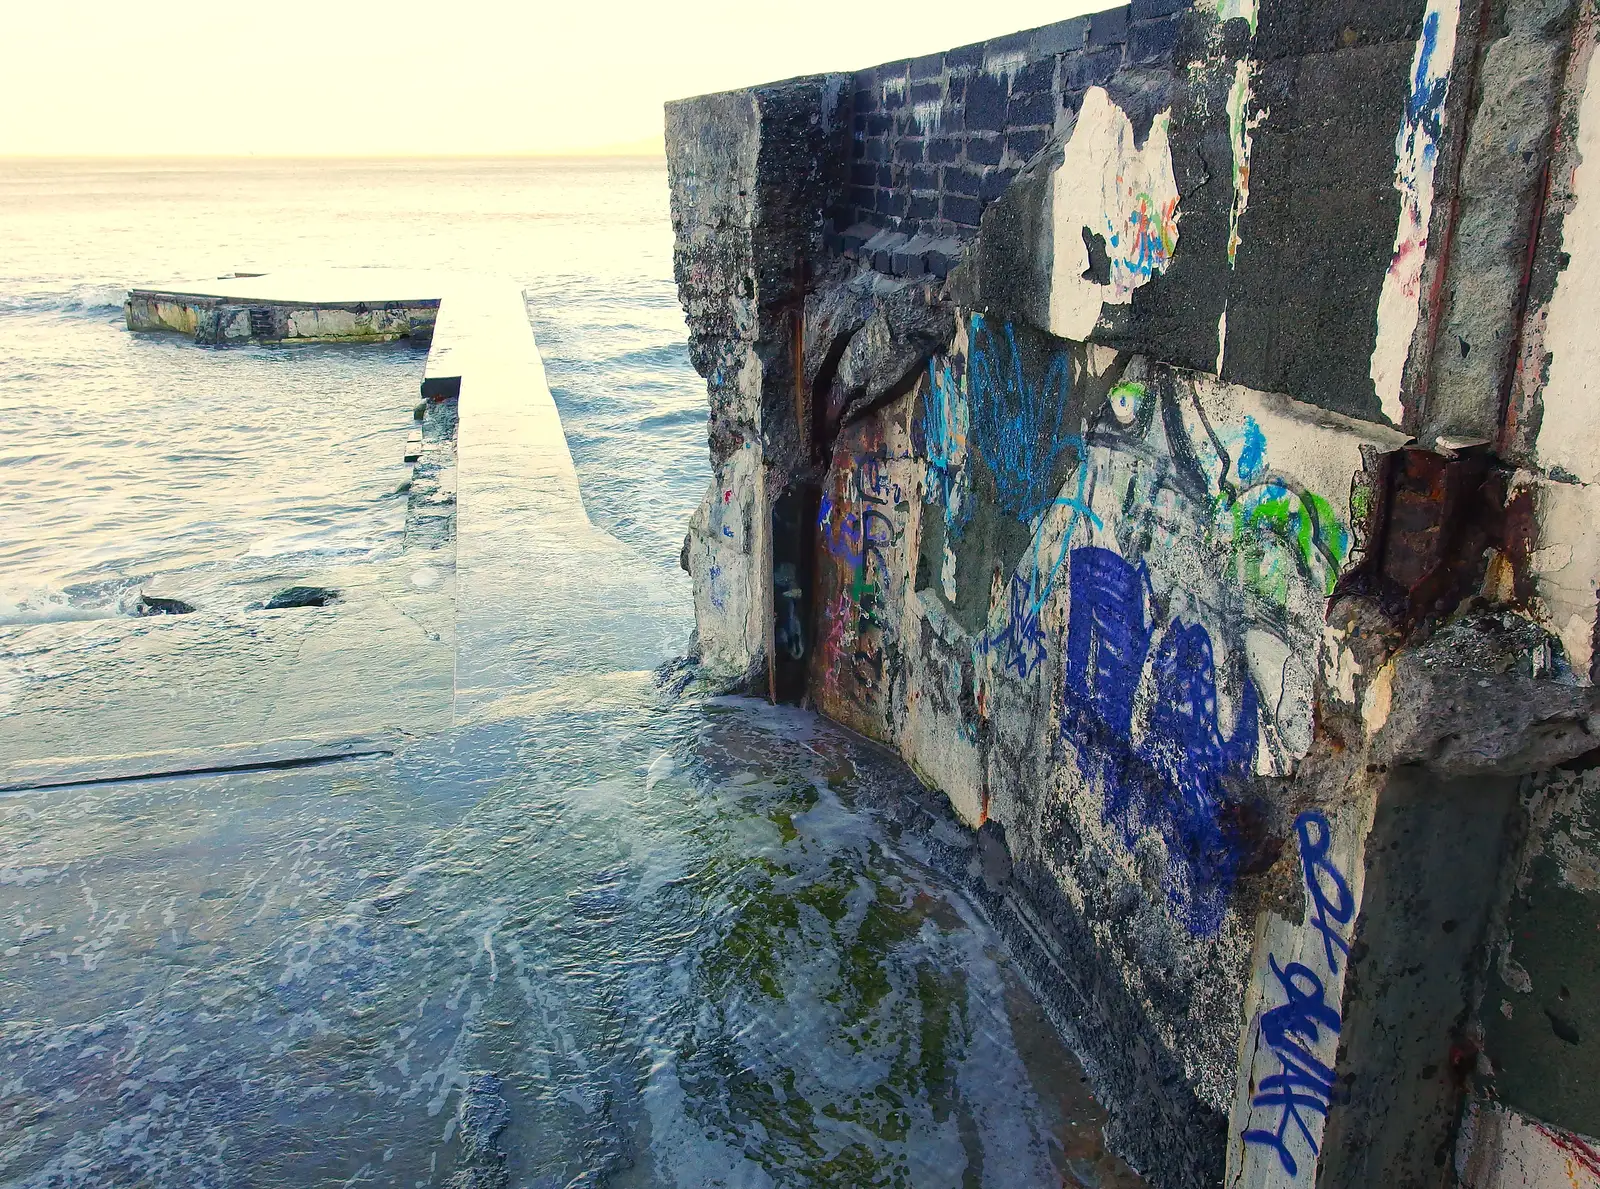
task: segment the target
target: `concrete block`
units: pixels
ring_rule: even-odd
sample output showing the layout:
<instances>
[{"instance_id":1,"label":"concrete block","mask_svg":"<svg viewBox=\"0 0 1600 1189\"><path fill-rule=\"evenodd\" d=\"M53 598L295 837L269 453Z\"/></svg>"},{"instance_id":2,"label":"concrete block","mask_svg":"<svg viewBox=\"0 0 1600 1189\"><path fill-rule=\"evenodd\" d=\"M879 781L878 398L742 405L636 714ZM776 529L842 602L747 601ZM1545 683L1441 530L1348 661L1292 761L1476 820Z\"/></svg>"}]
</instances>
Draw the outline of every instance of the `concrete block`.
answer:
<instances>
[{"instance_id":1,"label":"concrete block","mask_svg":"<svg viewBox=\"0 0 1600 1189\"><path fill-rule=\"evenodd\" d=\"M1090 15L1087 43L1089 48L1098 48L1126 43L1128 35L1128 8L1112 9Z\"/></svg>"},{"instance_id":2,"label":"concrete block","mask_svg":"<svg viewBox=\"0 0 1600 1189\"><path fill-rule=\"evenodd\" d=\"M1038 152L1050 140L1050 133L1042 129L1021 129L1008 133L1005 139L1006 147L1018 161L1025 162Z\"/></svg>"},{"instance_id":3,"label":"concrete block","mask_svg":"<svg viewBox=\"0 0 1600 1189\"><path fill-rule=\"evenodd\" d=\"M953 237L941 237L932 240L924 254L924 262L928 272L942 279L959 262L964 250L964 245L960 239Z\"/></svg>"},{"instance_id":4,"label":"concrete block","mask_svg":"<svg viewBox=\"0 0 1600 1189\"><path fill-rule=\"evenodd\" d=\"M889 273L893 271L893 253L910 239L905 233L894 231L885 231L868 243L863 252L870 252L870 260L873 268L880 272Z\"/></svg>"},{"instance_id":5,"label":"concrete block","mask_svg":"<svg viewBox=\"0 0 1600 1189\"><path fill-rule=\"evenodd\" d=\"M1040 95L1054 92L1056 58L1052 55L1029 63L1016 71L1011 79L1011 91L1013 104L1019 95Z\"/></svg>"},{"instance_id":6,"label":"concrete block","mask_svg":"<svg viewBox=\"0 0 1600 1189\"><path fill-rule=\"evenodd\" d=\"M1008 96L1004 78L983 74L974 76L968 81L962 125L969 131L984 131L997 132L1004 129Z\"/></svg>"},{"instance_id":7,"label":"concrete block","mask_svg":"<svg viewBox=\"0 0 1600 1189\"><path fill-rule=\"evenodd\" d=\"M981 208L976 198L947 193L941 199L941 213L944 217L961 226L976 228L981 220Z\"/></svg>"},{"instance_id":8,"label":"concrete block","mask_svg":"<svg viewBox=\"0 0 1600 1189\"><path fill-rule=\"evenodd\" d=\"M1171 57L1176 48L1182 16L1172 16L1155 21L1130 24L1128 32L1128 55L1131 61L1144 64L1163 62Z\"/></svg>"},{"instance_id":9,"label":"concrete block","mask_svg":"<svg viewBox=\"0 0 1600 1189\"><path fill-rule=\"evenodd\" d=\"M972 69L981 65L984 57L985 43L980 42L967 45L946 51L942 56L945 68L951 71Z\"/></svg>"},{"instance_id":10,"label":"concrete block","mask_svg":"<svg viewBox=\"0 0 1600 1189\"><path fill-rule=\"evenodd\" d=\"M1039 56L1055 55L1082 49L1087 41L1089 22L1088 17L1077 17L1033 30L1030 46L1031 52Z\"/></svg>"},{"instance_id":11,"label":"concrete block","mask_svg":"<svg viewBox=\"0 0 1600 1189\"><path fill-rule=\"evenodd\" d=\"M966 143L966 155L968 161L981 165L998 165L1002 159L1004 148L1004 142L1001 136L980 135L969 137Z\"/></svg>"},{"instance_id":12,"label":"concrete block","mask_svg":"<svg viewBox=\"0 0 1600 1189\"><path fill-rule=\"evenodd\" d=\"M927 270L924 257L933 244L933 237L918 233L890 252L891 270L896 276L918 277L924 275Z\"/></svg>"},{"instance_id":13,"label":"concrete block","mask_svg":"<svg viewBox=\"0 0 1600 1189\"><path fill-rule=\"evenodd\" d=\"M985 203L992 201L1000 195L1010 184L1018 172L1016 169L1001 169L986 174L983 178L980 186L979 197Z\"/></svg>"},{"instance_id":14,"label":"concrete block","mask_svg":"<svg viewBox=\"0 0 1600 1189\"><path fill-rule=\"evenodd\" d=\"M1057 103L1055 95L1051 92L1024 96L1012 96L1007 107L1006 127L1047 126L1053 123Z\"/></svg>"},{"instance_id":15,"label":"concrete block","mask_svg":"<svg viewBox=\"0 0 1600 1189\"><path fill-rule=\"evenodd\" d=\"M842 250L848 253L854 252L861 248L875 235L879 233L878 229L870 223L858 222L853 224L842 234L841 241Z\"/></svg>"},{"instance_id":16,"label":"concrete block","mask_svg":"<svg viewBox=\"0 0 1600 1189\"><path fill-rule=\"evenodd\" d=\"M975 169L951 166L942 170L942 189L948 194L975 196L981 192L982 174Z\"/></svg>"},{"instance_id":17,"label":"concrete block","mask_svg":"<svg viewBox=\"0 0 1600 1189\"><path fill-rule=\"evenodd\" d=\"M1117 72L1123 60L1120 49L1097 49L1077 54L1064 56L1062 60L1061 85L1065 91L1080 91L1090 86L1103 85Z\"/></svg>"}]
</instances>

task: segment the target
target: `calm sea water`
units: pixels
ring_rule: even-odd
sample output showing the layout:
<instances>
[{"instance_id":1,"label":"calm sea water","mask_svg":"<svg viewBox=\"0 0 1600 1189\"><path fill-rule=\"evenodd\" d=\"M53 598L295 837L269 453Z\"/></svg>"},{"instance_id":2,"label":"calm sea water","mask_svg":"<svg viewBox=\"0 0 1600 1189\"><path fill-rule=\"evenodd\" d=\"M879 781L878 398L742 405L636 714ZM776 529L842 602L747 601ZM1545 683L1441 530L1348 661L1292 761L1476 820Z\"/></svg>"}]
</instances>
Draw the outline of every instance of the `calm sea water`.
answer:
<instances>
[{"instance_id":1,"label":"calm sea water","mask_svg":"<svg viewBox=\"0 0 1600 1189\"><path fill-rule=\"evenodd\" d=\"M456 727L389 759L293 771L203 776L0 797L0 1186L766 1186L1135 1184L1099 1141L1101 1115L989 927L945 879L922 842L866 808L907 777L877 753L811 716L746 701L668 697L641 671L586 675L580 697L507 699L516 713ZM296 558L375 557L399 548L401 449L424 357L406 346L200 349L173 336L128 334L119 307L129 283L294 266L381 266L494 270L521 280L591 513L673 597L608 610L645 637L686 640L693 621L675 555L706 475L703 389L687 364L671 275L664 169L623 162L2 163L0 176L0 640L35 623L124 614L130 590L160 574L228 573Z\"/></svg>"},{"instance_id":2,"label":"calm sea water","mask_svg":"<svg viewBox=\"0 0 1600 1189\"><path fill-rule=\"evenodd\" d=\"M351 557L397 548L405 504L394 490L410 471L399 462L424 354L409 347L315 346L198 351L175 336L127 334L120 305L129 285L296 267L413 267L506 273L523 284L592 518L635 546L673 582L683 524L706 483L703 389L686 360L682 319L672 286L664 169L631 162L241 162L0 162L0 414L10 430L0 441L0 622L113 611L132 585L175 570L285 563L296 555Z\"/></svg>"}]
</instances>

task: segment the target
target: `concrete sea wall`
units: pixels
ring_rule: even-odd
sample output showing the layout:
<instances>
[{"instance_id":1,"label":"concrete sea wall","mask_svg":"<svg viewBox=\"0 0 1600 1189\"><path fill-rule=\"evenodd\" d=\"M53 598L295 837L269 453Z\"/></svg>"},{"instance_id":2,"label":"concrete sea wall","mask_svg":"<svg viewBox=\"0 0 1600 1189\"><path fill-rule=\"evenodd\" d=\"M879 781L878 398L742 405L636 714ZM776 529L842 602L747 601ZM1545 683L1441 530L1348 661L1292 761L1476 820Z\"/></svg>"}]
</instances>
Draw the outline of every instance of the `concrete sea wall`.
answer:
<instances>
[{"instance_id":1,"label":"concrete sea wall","mask_svg":"<svg viewBox=\"0 0 1600 1189\"><path fill-rule=\"evenodd\" d=\"M807 704L896 750L977 837L974 884L1091 1070L1117 1149L1158 1185L1552 1185L1600 1177L1598 1135L1600 840L1594 833L1600 418L1595 415L1600 271L1600 77L1590 76L1597 21L1594 0L1137 0L1131 6L917 59L679 101L666 110L677 275L695 365L708 382L713 483L690 525L682 559L695 584L700 664L712 680Z\"/></svg>"}]
</instances>

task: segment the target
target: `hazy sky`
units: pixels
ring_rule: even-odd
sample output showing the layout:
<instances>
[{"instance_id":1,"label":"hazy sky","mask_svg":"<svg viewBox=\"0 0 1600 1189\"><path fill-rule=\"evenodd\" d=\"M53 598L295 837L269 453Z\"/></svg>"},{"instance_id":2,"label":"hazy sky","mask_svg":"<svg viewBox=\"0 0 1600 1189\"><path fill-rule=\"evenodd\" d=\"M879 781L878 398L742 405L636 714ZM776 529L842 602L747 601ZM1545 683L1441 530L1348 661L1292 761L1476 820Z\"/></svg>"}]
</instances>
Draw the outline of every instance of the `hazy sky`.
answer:
<instances>
[{"instance_id":1,"label":"hazy sky","mask_svg":"<svg viewBox=\"0 0 1600 1189\"><path fill-rule=\"evenodd\" d=\"M807 73L854 68L945 48L1107 7L1114 0L1018 0L996 4L929 0L913 5L836 0L765 3L759 0L508 2L464 0L207 4L175 8L136 0L20 0L9 7L0 52L7 99L0 115L0 154L329 154L542 153L613 148L659 152L663 100Z\"/></svg>"}]
</instances>

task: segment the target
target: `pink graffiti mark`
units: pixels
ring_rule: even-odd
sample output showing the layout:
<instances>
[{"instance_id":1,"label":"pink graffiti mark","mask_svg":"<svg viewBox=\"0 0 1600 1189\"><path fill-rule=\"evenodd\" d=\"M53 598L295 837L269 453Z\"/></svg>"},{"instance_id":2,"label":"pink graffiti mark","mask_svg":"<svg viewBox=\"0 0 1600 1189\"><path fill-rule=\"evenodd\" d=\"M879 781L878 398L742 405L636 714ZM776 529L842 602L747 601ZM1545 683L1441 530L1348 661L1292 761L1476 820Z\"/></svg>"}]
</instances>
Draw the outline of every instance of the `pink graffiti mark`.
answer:
<instances>
[{"instance_id":1,"label":"pink graffiti mark","mask_svg":"<svg viewBox=\"0 0 1600 1189\"><path fill-rule=\"evenodd\" d=\"M1578 1136L1560 1131L1543 1123L1534 1125L1538 1131L1577 1162L1589 1174L1600 1180L1600 1153Z\"/></svg>"},{"instance_id":2,"label":"pink graffiti mark","mask_svg":"<svg viewBox=\"0 0 1600 1189\"><path fill-rule=\"evenodd\" d=\"M729 489L723 492L723 500L724 504L730 503L732 498L733 493L731 489Z\"/></svg>"}]
</instances>

